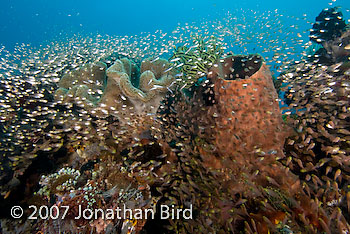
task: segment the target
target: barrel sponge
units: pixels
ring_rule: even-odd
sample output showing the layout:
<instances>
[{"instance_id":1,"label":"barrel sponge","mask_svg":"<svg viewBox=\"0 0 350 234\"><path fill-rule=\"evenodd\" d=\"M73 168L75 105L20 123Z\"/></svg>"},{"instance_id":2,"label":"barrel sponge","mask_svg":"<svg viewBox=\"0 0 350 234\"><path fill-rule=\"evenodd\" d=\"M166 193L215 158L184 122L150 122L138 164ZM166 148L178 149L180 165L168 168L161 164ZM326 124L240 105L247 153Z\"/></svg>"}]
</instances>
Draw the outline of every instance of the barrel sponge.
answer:
<instances>
[{"instance_id":1,"label":"barrel sponge","mask_svg":"<svg viewBox=\"0 0 350 234\"><path fill-rule=\"evenodd\" d=\"M239 152L249 155L253 154L273 154L279 157L283 157L283 145L288 132L283 122L281 112L279 108L278 97L277 93L274 87L271 74L268 68L259 55L252 55L250 56L231 56L225 59L223 63L219 64L219 68L213 68L209 76L214 84L215 100L217 104L212 107L212 112L217 114L216 123L216 143L219 150L230 155Z\"/></svg>"}]
</instances>

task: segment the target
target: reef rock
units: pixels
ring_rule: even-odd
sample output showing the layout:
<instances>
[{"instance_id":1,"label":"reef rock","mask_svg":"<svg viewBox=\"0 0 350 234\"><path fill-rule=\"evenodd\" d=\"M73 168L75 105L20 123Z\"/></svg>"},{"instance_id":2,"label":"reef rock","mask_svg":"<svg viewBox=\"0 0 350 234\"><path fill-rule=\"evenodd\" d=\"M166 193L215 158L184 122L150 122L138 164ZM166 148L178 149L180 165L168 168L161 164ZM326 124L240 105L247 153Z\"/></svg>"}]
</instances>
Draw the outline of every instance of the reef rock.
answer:
<instances>
[{"instance_id":1,"label":"reef rock","mask_svg":"<svg viewBox=\"0 0 350 234\"><path fill-rule=\"evenodd\" d=\"M325 54L326 58L331 60L334 63L345 62L349 62L350 58L350 29L346 30L341 36L329 41L327 41L323 43L322 44L325 49L327 53Z\"/></svg>"},{"instance_id":2,"label":"reef rock","mask_svg":"<svg viewBox=\"0 0 350 234\"><path fill-rule=\"evenodd\" d=\"M341 36L341 35L346 29L346 23L343 17L342 13L338 7L333 7L335 8L327 8L321 11L321 13L316 17L316 21L313 25L312 29L310 31L310 40L317 43L322 43L326 41L329 41Z\"/></svg>"}]
</instances>

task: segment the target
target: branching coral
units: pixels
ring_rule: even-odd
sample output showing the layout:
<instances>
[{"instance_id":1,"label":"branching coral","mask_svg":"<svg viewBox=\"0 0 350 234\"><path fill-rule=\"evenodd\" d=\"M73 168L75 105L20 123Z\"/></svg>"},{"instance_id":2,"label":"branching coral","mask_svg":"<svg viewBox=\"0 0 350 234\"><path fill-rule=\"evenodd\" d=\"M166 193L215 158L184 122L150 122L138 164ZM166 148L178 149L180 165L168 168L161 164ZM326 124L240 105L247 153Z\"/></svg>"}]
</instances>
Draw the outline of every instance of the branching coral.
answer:
<instances>
[{"instance_id":1,"label":"branching coral","mask_svg":"<svg viewBox=\"0 0 350 234\"><path fill-rule=\"evenodd\" d=\"M50 195L64 195L65 193L69 193L71 192L69 191L74 189L78 179L81 173L77 170L69 168L62 168L56 173L46 176L42 176L42 177L39 183L42 187L38 192L38 194L43 196L50 200Z\"/></svg>"},{"instance_id":2,"label":"branching coral","mask_svg":"<svg viewBox=\"0 0 350 234\"><path fill-rule=\"evenodd\" d=\"M125 234L127 231L136 232L140 231L148 218L142 215L140 219L134 217L125 216L123 211L125 207L132 210L134 215L138 212L144 212L145 209L152 209L155 203L150 194L150 186L141 183L141 173L138 173L138 179L130 171L135 167L123 168L116 158L116 155L109 153L102 154L91 166L91 160L96 157L90 149L90 153L85 160L89 159L88 163L83 164L79 170L68 168L62 168L57 172L46 176L42 176L40 183L43 187L35 194L36 198L46 198L41 201L40 205L53 202L59 209L63 209L68 206L69 210L63 218L61 211L60 221L54 220L41 220L36 223L36 228L45 233L50 233L57 232L57 229L66 232L90 232L105 233L112 229L116 229ZM93 210L99 209L104 211L97 214L93 213L91 219L83 217L81 211L86 209ZM115 211L118 207L119 211Z\"/></svg>"}]
</instances>

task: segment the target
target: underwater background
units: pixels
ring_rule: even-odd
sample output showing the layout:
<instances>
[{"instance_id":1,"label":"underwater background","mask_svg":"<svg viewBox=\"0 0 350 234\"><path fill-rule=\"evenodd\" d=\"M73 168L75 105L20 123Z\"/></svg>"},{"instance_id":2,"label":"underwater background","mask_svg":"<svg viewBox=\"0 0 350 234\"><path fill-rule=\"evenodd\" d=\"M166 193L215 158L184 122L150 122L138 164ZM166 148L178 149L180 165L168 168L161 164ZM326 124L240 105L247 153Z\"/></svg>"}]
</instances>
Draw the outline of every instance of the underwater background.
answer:
<instances>
[{"instance_id":1,"label":"underwater background","mask_svg":"<svg viewBox=\"0 0 350 234\"><path fill-rule=\"evenodd\" d=\"M16 1L3 0L0 9L0 233L248 233L350 233L350 2L345 0L297 1L148 1Z\"/></svg>"},{"instance_id":2,"label":"underwater background","mask_svg":"<svg viewBox=\"0 0 350 234\"><path fill-rule=\"evenodd\" d=\"M44 41L60 38L60 35L87 34L132 35L138 34L142 32L153 32L157 30L170 31L174 29L178 23L182 23L195 21L216 19L218 14L222 14L226 12L241 9L257 11L272 11L276 9L282 14L301 18L305 13L307 19L311 22L323 8L328 7L329 2L336 6L342 6L344 9L349 8L349 3L345 0L339 0L335 2L324 0L317 1L312 0L306 1L275 1L271 0L265 1L214 1L207 0L201 1L133 1L132 3L121 1L105 1L101 2L76 0L76 1L49 1L42 0L34 1L19 1L3 0L0 12L0 24L1 44L5 45L7 49L11 49L15 43L30 43L34 45L39 45L44 43ZM305 24L303 30L308 29Z\"/></svg>"}]
</instances>

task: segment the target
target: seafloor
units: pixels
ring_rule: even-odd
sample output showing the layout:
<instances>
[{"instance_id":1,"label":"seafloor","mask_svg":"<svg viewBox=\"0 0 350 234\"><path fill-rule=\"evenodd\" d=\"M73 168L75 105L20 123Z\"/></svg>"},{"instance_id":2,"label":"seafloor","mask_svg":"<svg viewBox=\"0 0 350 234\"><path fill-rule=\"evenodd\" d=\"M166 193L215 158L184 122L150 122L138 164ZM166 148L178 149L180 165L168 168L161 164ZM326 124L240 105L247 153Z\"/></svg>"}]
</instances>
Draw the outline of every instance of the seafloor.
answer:
<instances>
[{"instance_id":1,"label":"seafloor","mask_svg":"<svg viewBox=\"0 0 350 234\"><path fill-rule=\"evenodd\" d=\"M180 25L171 32L158 32L133 36L77 36L58 40L36 48L23 44L17 46L12 53L0 47L0 153L0 185L1 233L350 233L350 32L340 8L330 8L322 11L306 32L297 27L304 20L280 15L277 11L260 13L250 11L231 13L215 21ZM164 207L169 207L169 214L165 215Z\"/></svg>"}]
</instances>

